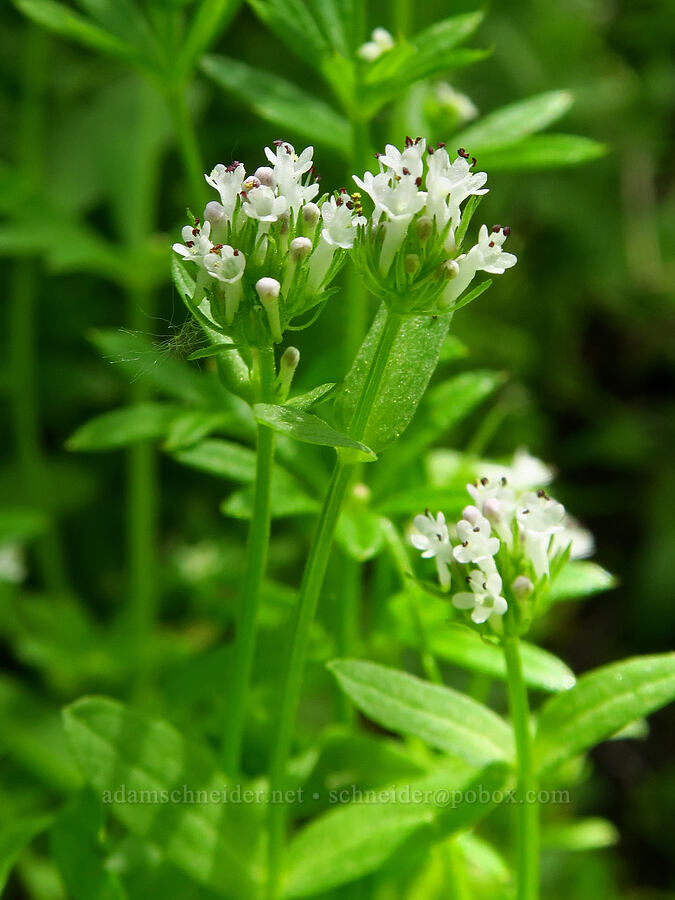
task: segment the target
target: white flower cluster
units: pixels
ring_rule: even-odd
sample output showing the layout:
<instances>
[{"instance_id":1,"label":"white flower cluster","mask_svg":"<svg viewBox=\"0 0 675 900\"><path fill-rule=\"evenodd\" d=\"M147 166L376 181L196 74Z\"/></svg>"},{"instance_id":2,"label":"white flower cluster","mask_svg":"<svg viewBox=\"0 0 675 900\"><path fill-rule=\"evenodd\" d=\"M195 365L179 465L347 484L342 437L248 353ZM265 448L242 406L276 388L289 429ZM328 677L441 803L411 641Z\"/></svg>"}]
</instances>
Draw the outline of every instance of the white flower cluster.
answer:
<instances>
[{"instance_id":1,"label":"white flower cluster","mask_svg":"<svg viewBox=\"0 0 675 900\"><path fill-rule=\"evenodd\" d=\"M380 248L375 273L381 280L392 270L399 251L404 250L404 269L407 274L425 282L424 302L428 311L437 312L451 309L479 271L498 275L516 264L516 257L502 249L510 228L496 225L489 232L485 225L480 230L478 243L466 253L458 253L456 237L462 223L462 206L471 197L479 197L486 193L487 173L474 171L476 161L462 147L453 161L442 143L433 149L423 138L414 139L407 137L402 151L388 144L383 154L378 154L379 173L365 172L363 178L354 176L355 183L371 198L374 205L372 220L376 243ZM428 297L433 296L433 309L429 308Z\"/></svg>"},{"instance_id":2,"label":"white flower cluster","mask_svg":"<svg viewBox=\"0 0 675 900\"><path fill-rule=\"evenodd\" d=\"M508 606L504 593L523 598L533 591L536 583L549 574L551 562L567 552L571 558L585 557L593 551L592 537L568 516L562 504L549 497L544 489L533 490L527 476L534 470L539 474L547 470L533 458L521 453L516 459L513 469L513 482L504 474L481 478L466 487L473 501L463 510L461 520L449 529L442 511L434 516L428 511L415 517L410 542L426 558L435 558L440 585L445 590L449 589L453 580L466 583L470 589L457 592L451 600L457 608L471 611L471 619L478 625L505 614ZM510 590L504 591L505 579Z\"/></svg>"},{"instance_id":3,"label":"white flower cluster","mask_svg":"<svg viewBox=\"0 0 675 900\"><path fill-rule=\"evenodd\" d=\"M281 341L283 328L290 320L320 302L327 286L332 263L337 252L352 249L358 226L365 223L346 191L316 201L320 186L314 172L312 146L297 154L289 142L276 141L273 148L265 148L268 165L261 166L251 175L247 175L244 165L237 161L229 165L218 164L204 179L218 192L220 200L207 203L203 216L182 229L182 243L174 243L173 248L184 260L198 264L198 286L213 295L213 302L207 298L205 314L217 325L232 327L244 297L264 307L273 341Z\"/></svg>"}]
</instances>

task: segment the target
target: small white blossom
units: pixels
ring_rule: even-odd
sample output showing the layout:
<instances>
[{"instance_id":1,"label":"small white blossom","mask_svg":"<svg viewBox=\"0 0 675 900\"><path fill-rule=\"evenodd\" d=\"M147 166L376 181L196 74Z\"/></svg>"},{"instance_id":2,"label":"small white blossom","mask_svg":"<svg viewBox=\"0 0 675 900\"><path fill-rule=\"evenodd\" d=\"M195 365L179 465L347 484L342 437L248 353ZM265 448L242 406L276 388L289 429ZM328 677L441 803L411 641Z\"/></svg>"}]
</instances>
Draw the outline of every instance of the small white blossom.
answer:
<instances>
[{"instance_id":1,"label":"small white blossom","mask_svg":"<svg viewBox=\"0 0 675 900\"><path fill-rule=\"evenodd\" d=\"M319 192L319 186L317 182L311 180L303 184L303 179L305 175L311 174L313 167L313 147L309 146L298 155L292 145L284 141L275 141L275 152L268 147L264 149L268 159L273 166L273 177L278 195L286 199L287 206L292 212L296 212L306 203L313 200Z\"/></svg>"},{"instance_id":2,"label":"small white blossom","mask_svg":"<svg viewBox=\"0 0 675 900\"><path fill-rule=\"evenodd\" d=\"M440 511L435 518L428 510L424 515L419 515L415 517L413 524L418 533L412 533L410 539L413 546L418 550L422 551L422 558L435 558L439 581L444 590L450 586L450 576L449 565L452 559L452 548L444 514Z\"/></svg>"},{"instance_id":3,"label":"small white blossom","mask_svg":"<svg viewBox=\"0 0 675 900\"><path fill-rule=\"evenodd\" d=\"M487 172L472 172L471 164L467 158L460 155L451 163L447 152L443 147L435 151L429 156L426 183L428 194L427 206L429 214L435 217L441 230L450 219L453 234L461 219L461 205L470 195L485 195L489 190L483 187L487 181Z\"/></svg>"},{"instance_id":4,"label":"small white blossom","mask_svg":"<svg viewBox=\"0 0 675 900\"><path fill-rule=\"evenodd\" d=\"M476 506L489 521L501 540L511 549L513 543L513 537L511 525L516 508L516 501L515 494L505 478L491 479L484 476L473 484L466 485L468 491L472 497Z\"/></svg>"},{"instance_id":5,"label":"small white blossom","mask_svg":"<svg viewBox=\"0 0 675 900\"><path fill-rule=\"evenodd\" d=\"M481 570L473 570L466 579L472 592L459 592L452 599L453 605L459 609L472 610L471 617L476 624L482 624L493 616L503 616L508 608L506 599L501 595L502 585L502 580L496 569L492 568L488 573Z\"/></svg>"},{"instance_id":6,"label":"small white blossom","mask_svg":"<svg viewBox=\"0 0 675 900\"><path fill-rule=\"evenodd\" d=\"M453 552L456 560L462 564L471 563L479 563L494 556L499 550L500 543L498 538L491 536L491 529L490 522L482 514L470 514L470 518L460 520L456 527L458 539L461 543L455 547Z\"/></svg>"},{"instance_id":7,"label":"small white blossom","mask_svg":"<svg viewBox=\"0 0 675 900\"><path fill-rule=\"evenodd\" d=\"M243 212L250 218L256 219L262 222L270 223L275 222L288 210L288 202L285 196L276 196L273 189L265 185L260 185L245 193L245 199L242 205Z\"/></svg>"},{"instance_id":8,"label":"small white blossom","mask_svg":"<svg viewBox=\"0 0 675 900\"><path fill-rule=\"evenodd\" d=\"M547 485L553 480L554 470L541 460L531 455L526 448L521 447L515 453L510 465L502 465L491 463L481 463L481 473L488 477L491 482L506 479L508 486L519 491L531 489Z\"/></svg>"},{"instance_id":9,"label":"small white blossom","mask_svg":"<svg viewBox=\"0 0 675 900\"><path fill-rule=\"evenodd\" d=\"M232 285L241 280L246 264L244 254L228 245L214 245L204 258L204 266L211 276L224 283Z\"/></svg>"},{"instance_id":10,"label":"small white blossom","mask_svg":"<svg viewBox=\"0 0 675 900\"><path fill-rule=\"evenodd\" d=\"M411 176L416 179L423 175L423 162L426 145L426 139L418 139L414 141L407 139L403 152L390 143L386 145L384 154L377 155L382 172L385 166L390 168L398 177Z\"/></svg>"},{"instance_id":11,"label":"small white blossom","mask_svg":"<svg viewBox=\"0 0 675 900\"><path fill-rule=\"evenodd\" d=\"M194 225L187 225L182 228L181 235L185 244L174 243L172 249L181 256L184 260L193 261L203 265L205 256L209 253L213 245L209 239L211 227L209 220L200 225L198 220L196 220Z\"/></svg>"},{"instance_id":12,"label":"small white blossom","mask_svg":"<svg viewBox=\"0 0 675 900\"><path fill-rule=\"evenodd\" d=\"M322 204L321 211L322 227L319 242L310 260L310 269L308 283L310 290L317 290L323 281L329 269L335 252L337 248L352 249L356 237L358 227L367 223L365 217L355 214L351 201L346 194L347 200L342 195L336 199L333 195Z\"/></svg>"},{"instance_id":13,"label":"small white blossom","mask_svg":"<svg viewBox=\"0 0 675 900\"><path fill-rule=\"evenodd\" d=\"M372 33L371 40L363 44L358 48L357 53L359 57L367 61L371 62L378 58L384 53L393 48L395 43L393 38L389 31L381 27L377 27Z\"/></svg>"},{"instance_id":14,"label":"small white blossom","mask_svg":"<svg viewBox=\"0 0 675 900\"><path fill-rule=\"evenodd\" d=\"M517 256L502 250L502 245L510 233L510 228L495 225L490 233L484 224L479 231L479 241L469 252L458 257L459 272L456 277L449 282L442 299L442 306L451 306L461 295L471 282L478 271L484 271L491 274L502 274L506 269L515 265L517 261Z\"/></svg>"},{"instance_id":15,"label":"small white blossom","mask_svg":"<svg viewBox=\"0 0 675 900\"><path fill-rule=\"evenodd\" d=\"M222 204L228 219L232 218L237 199L241 191L245 175L245 169L242 163L236 161L230 165L217 164L209 175L205 175L206 182L219 192Z\"/></svg>"},{"instance_id":16,"label":"small white blossom","mask_svg":"<svg viewBox=\"0 0 675 900\"><path fill-rule=\"evenodd\" d=\"M563 530L563 524L565 516L565 510L562 505L548 497L544 491L530 492L521 499L516 514L521 530L526 552L531 561L537 576L541 577L549 573L548 547L553 535Z\"/></svg>"}]
</instances>

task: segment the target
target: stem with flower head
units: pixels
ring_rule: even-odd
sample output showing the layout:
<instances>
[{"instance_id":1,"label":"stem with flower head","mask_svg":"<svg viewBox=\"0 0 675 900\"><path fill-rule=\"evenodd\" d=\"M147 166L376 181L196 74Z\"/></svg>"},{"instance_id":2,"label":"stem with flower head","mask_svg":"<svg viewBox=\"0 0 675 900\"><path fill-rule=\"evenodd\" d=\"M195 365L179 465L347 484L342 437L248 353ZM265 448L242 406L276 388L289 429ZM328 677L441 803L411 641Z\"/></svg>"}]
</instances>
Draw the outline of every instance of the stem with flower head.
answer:
<instances>
[{"instance_id":1,"label":"stem with flower head","mask_svg":"<svg viewBox=\"0 0 675 900\"><path fill-rule=\"evenodd\" d=\"M518 826L517 833L517 900L539 900L539 813L536 781L533 768L532 736L527 688L524 680L519 641L512 600L504 618L504 629L503 646L507 672L507 685L511 715L515 736L517 763Z\"/></svg>"},{"instance_id":2,"label":"stem with flower head","mask_svg":"<svg viewBox=\"0 0 675 900\"><path fill-rule=\"evenodd\" d=\"M280 706L270 764L269 857L269 874L268 897L273 900L278 896L279 875L283 849L286 809L282 800L286 779L286 772L301 689L310 633L344 496L355 466L338 458L333 471L330 483L319 518L312 546L304 570L284 672ZM389 310L372 363L356 405L349 435L356 440L362 440L381 384L392 349L402 323L400 315Z\"/></svg>"},{"instance_id":3,"label":"stem with flower head","mask_svg":"<svg viewBox=\"0 0 675 900\"><path fill-rule=\"evenodd\" d=\"M234 665L224 738L224 771L235 779L239 774L246 705L254 656L260 593L267 562L271 521L271 483L275 447L274 432L263 425L258 425L256 453L256 476L254 488L253 509L248 531L245 578L237 612L236 631L234 651ZM275 370L273 349L269 347L253 351L256 388L259 402L270 403L275 400Z\"/></svg>"}]
</instances>

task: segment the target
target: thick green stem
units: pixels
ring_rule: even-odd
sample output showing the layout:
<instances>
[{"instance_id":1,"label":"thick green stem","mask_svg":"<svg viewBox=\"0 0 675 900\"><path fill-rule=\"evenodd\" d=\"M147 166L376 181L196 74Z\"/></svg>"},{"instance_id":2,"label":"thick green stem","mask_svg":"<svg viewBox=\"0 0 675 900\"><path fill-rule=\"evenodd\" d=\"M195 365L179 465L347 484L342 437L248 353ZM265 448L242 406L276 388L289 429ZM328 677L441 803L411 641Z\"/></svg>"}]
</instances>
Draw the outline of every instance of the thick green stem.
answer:
<instances>
[{"instance_id":1,"label":"thick green stem","mask_svg":"<svg viewBox=\"0 0 675 900\"><path fill-rule=\"evenodd\" d=\"M539 900L539 853L540 849L538 792L533 766L532 737L527 689L523 675L519 643L513 611L510 607L505 618L505 630L503 645L507 671L507 683L512 722L515 736L517 759L517 873L518 877L517 894L518 900Z\"/></svg>"},{"instance_id":2,"label":"thick green stem","mask_svg":"<svg viewBox=\"0 0 675 900\"><path fill-rule=\"evenodd\" d=\"M9 309L8 314L10 390L10 407L23 494L30 503L42 509L49 492L49 481L41 444L40 414L37 393L36 316L40 277L35 260L14 263L8 286ZM44 114L43 93L46 80L48 40L43 30L33 25L27 25L23 50L22 88L17 137L18 151L17 168L37 192L40 187L35 174L41 172ZM37 559L44 585L51 592L57 594L67 590L65 567L59 539L54 523L50 521L45 532L36 545Z\"/></svg>"},{"instance_id":3,"label":"thick green stem","mask_svg":"<svg viewBox=\"0 0 675 900\"><path fill-rule=\"evenodd\" d=\"M354 468L353 464L344 464L338 457L322 508L312 546L305 566L283 678L280 708L270 764L270 793L269 896L271 900L277 897L283 847L286 809L283 800L287 765L300 695L310 633L325 574L334 534L343 500ZM401 319L396 313L389 312L369 371L357 402L350 430L351 436L357 440L363 439L367 423L380 387L387 363L401 324Z\"/></svg>"},{"instance_id":4,"label":"thick green stem","mask_svg":"<svg viewBox=\"0 0 675 900\"><path fill-rule=\"evenodd\" d=\"M234 779L239 775L246 706L253 663L261 588L266 568L270 534L271 512L271 484L274 456L274 431L260 424L257 431L256 472L252 517L249 524L245 578L237 613L233 674L224 741L224 771ZM254 360L257 369L259 402L270 403L275 400L274 387L275 372L273 349L255 352Z\"/></svg>"}]
</instances>

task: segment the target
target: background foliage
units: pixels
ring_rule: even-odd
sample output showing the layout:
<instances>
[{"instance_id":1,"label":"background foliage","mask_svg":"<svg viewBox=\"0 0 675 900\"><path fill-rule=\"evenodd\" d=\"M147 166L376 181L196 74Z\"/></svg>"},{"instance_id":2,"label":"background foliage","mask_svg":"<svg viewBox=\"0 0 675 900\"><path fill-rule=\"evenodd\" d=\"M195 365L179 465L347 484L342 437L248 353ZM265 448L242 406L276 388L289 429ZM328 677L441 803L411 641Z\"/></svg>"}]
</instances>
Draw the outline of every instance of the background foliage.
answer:
<instances>
[{"instance_id":1,"label":"background foliage","mask_svg":"<svg viewBox=\"0 0 675 900\"><path fill-rule=\"evenodd\" d=\"M18 11L7 11L2 35L0 113L0 250L4 263L6 348L0 378L6 406L0 475L0 540L20 543L26 553L26 581L0 584L0 648L5 670L0 680L3 823L26 822L23 836L3 830L2 845L22 847L77 778L55 710L88 691L130 697L185 729L212 736L220 730L222 684L240 567L246 523L220 515L219 504L228 495L229 511L241 514L253 462L238 442L220 469L207 452L216 480L185 436L196 425L181 411L197 397L216 408L222 399L215 385L181 363L195 346L169 275L168 248L188 202L199 205L179 163L171 112L156 84L114 54L102 55L35 29ZM672 4L568 0L555 5L533 1L490 9L471 46L494 48L480 63L451 72L452 85L470 96L482 114L527 97L565 88L575 100L559 129L607 144L608 154L578 168L540 171L526 152L485 146L478 163L489 171L492 191L481 210L488 218L509 215L519 270L454 320L453 331L464 345L443 375L485 370L485 382L469 381L477 396L460 422L443 421L434 445L503 457L521 444L559 469L560 498L597 536L599 562L618 575L617 589L557 611L538 638L579 672L620 657L668 650L675 636L673 406L673 247L675 210L671 160L675 77ZM247 8L232 9L233 20L192 83L188 98L206 165L235 158L253 162L280 131L297 146L313 139L326 185L346 180L347 125L326 84L307 74L306 47L297 39L294 54ZM651 718L648 738L602 745L593 755L593 772L574 790L578 814L600 813L616 824L622 836L620 850L598 850L564 859L551 850L545 858L550 896L668 897L675 891L669 826L675 817L672 708ZM171 405L143 409L133 433L161 441L157 522L161 627L138 647L131 638L124 599L129 589L125 481L130 462L123 453L75 454L98 442L77 428L87 420L136 398L149 403L158 390ZM251 774L265 765L265 708L279 663L280 632L306 548L310 519L301 517L276 524L261 652L267 668L257 687L246 757ZM345 308L338 296L300 347L299 389L337 380L345 370ZM307 734L330 718L336 696L322 664L333 655L339 624L330 615L343 557L336 556L332 581L324 597L301 730ZM394 107L374 112L374 146L418 128L420 108L429 111L435 140L447 137L449 113L434 106L433 93L393 85ZM23 363L15 341L21 296L36 300L38 444L25 424L32 393L17 394ZM23 853L8 896L59 896L40 840ZM21 97L44 67L44 121L38 141L27 147L18 138L40 122L21 122ZM410 34L448 14L447 4L434 0L420 6L394 5ZM249 66L311 93L322 106L299 121L297 95L249 78ZM380 581L392 575L376 563L369 566L364 615L378 642ZM369 3L368 24L394 26L390 4ZM286 488L284 496L314 511L312 491ZM228 428L245 442L251 437L233 405ZM373 488L387 494L385 462ZM412 465L409 489L425 483ZM454 3L452 14L472 9L469 3ZM381 658L393 663L393 651L379 647ZM219 54L239 61L224 68Z\"/></svg>"}]
</instances>

